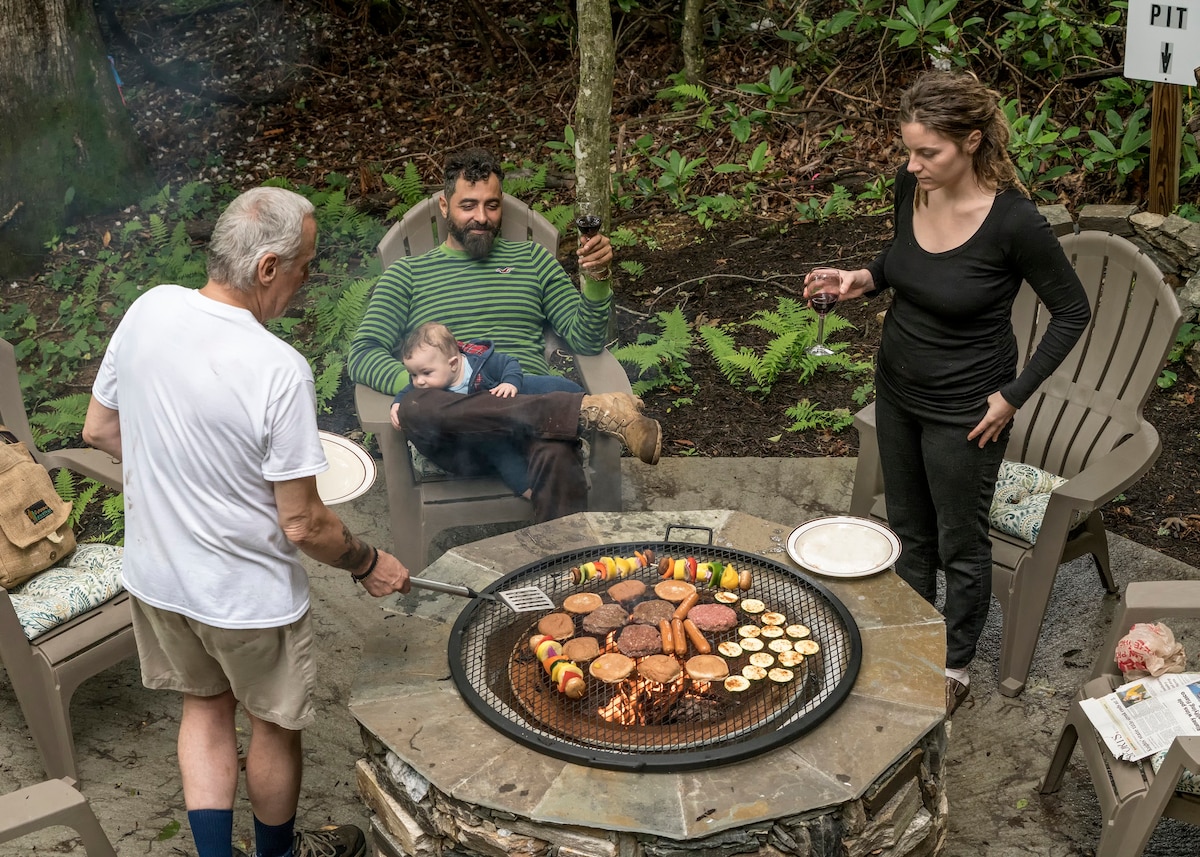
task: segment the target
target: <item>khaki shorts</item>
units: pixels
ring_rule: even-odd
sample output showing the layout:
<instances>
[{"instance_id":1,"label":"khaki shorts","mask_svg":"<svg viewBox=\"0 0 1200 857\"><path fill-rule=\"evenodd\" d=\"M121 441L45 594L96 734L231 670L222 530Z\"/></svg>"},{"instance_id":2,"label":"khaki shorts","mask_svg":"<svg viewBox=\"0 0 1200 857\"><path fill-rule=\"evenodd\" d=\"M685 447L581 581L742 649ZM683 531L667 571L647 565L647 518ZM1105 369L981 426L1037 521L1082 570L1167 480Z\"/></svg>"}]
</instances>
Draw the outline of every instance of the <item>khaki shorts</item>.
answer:
<instances>
[{"instance_id":1,"label":"khaki shorts","mask_svg":"<svg viewBox=\"0 0 1200 857\"><path fill-rule=\"evenodd\" d=\"M158 609L131 597L133 624L139 654L143 682L147 688L171 690L200 697L215 696L230 691L251 715L291 730L299 730L311 724L316 717L313 702L316 680L311 610L291 625L262 629L226 629L210 626L177 613Z\"/></svg>"}]
</instances>

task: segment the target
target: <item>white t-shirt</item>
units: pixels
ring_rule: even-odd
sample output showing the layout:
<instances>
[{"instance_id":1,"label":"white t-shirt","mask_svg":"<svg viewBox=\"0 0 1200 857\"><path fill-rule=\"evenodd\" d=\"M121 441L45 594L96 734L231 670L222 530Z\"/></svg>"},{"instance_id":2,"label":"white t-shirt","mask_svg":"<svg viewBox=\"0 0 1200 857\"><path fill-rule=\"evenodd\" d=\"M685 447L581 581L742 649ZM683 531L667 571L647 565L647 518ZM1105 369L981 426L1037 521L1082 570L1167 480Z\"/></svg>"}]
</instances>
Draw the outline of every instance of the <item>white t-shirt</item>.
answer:
<instances>
[{"instance_id":1,"label":"white t-shirt","mask_svg":"<svg viewBox=\"0 0 1200 857\"><path fill-rule=\"evenodd\" d=\"M329 467L317 433L314 386L310 368L299 353L265 329L248 310L232 307L176 285L159 285L134 302L113 335L92 391L99 403L119 412L122 446L126 533L123 581L126 588L144 602L223 628L265 628L290 624L309 608L308 580L297 550L279 527L272 483L315 475Z\"/></svg>"}]
</instances>

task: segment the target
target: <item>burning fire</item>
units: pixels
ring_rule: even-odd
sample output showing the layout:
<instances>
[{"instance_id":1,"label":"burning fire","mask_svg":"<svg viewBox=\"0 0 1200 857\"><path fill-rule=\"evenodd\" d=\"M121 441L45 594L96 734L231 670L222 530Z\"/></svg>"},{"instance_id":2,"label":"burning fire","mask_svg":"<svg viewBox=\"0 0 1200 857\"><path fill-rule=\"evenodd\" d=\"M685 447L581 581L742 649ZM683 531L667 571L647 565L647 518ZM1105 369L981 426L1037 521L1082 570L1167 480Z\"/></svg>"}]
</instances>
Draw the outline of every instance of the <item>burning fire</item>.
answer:
<instances>
[{"instance_id":1,"label":"burning fire","mask_svg":"<svg viewBox=\"0 0 1200 857\"><path fill-rule=\"evenodd\" d=\"M684 673L669 683L664 684L642 676L635 672L617 684L612 697L597 709L598 716L608 722L621 725L657 725L667 720L673 707L688 692L703 695L709 691L712 682L691 680ZM602 652L618 651L616 644L617 632L612 632L606 639Z\"/></svg>"},{"instance_id":2,"label":"burning fire","mask_svg":"<svg viewBox=\"0 0 1200 857\"><path fill-rule=\"evenodd\" d=\"M609 702L598 709L598 715L606 721L623 725L652 725L662 722L664 706L669 708L683 692L687 679L682 675L669 684L662 684L635 674L619 684L617 691Z\"/></svg>"}]
</instances>

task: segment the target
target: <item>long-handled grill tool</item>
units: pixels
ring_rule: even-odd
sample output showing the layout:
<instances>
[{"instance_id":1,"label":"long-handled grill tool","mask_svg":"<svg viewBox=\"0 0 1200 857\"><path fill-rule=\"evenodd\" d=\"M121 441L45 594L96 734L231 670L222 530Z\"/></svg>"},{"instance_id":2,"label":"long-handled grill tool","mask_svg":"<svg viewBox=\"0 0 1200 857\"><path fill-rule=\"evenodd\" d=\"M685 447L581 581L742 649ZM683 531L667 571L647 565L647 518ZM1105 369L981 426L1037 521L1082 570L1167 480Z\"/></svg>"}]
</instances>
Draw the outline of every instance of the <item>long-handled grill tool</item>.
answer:
<instances>
[{"instance_id":1,"label":"long-handled grill tool","mask_svg":"<svg viewBox=\"0 0 1200 857\"><path fill-rule=\"evenodd\" d=\"M450 584L435 580L413 577L409 579L413 587L422 588L469 598L478 598L502 603L514 612L519 613L555 610L555 604L545 592L539 588L533 587L520 588L496 593L482 593L464 585Z\"/></svg>"}]
</instances>

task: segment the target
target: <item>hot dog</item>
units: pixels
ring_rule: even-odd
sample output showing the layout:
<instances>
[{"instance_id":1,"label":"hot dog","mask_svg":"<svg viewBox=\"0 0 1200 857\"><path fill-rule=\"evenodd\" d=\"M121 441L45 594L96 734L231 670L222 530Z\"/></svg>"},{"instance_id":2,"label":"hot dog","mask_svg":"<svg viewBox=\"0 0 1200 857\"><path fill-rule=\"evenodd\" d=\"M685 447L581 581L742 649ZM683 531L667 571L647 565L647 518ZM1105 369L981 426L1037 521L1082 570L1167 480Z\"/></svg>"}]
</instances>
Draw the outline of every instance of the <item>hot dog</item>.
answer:
<instances>
[{"instance_id":1,"label":"hot dog","mask_svg":"<svg viewBox=\"0 0 1200 857\"><path fill-rule=\"evenodd\" d=\"M688 638L693 646L699 654L709 654L712 650L710 645L693 621L689 619L684 619L682 623Z\"/></svg>"},{"instance_id":2,"label":"hot dog","mask_svg":"<svg viewBox=\"0 0 1200 857\"><path fill-rule=\"evenodd\" d=\"M687 614L690 610L699 600L700 596L699 591L695 591L685 597L674 612L674 618L682 620L686 618Z\"/></svg>"},{"instance_id":3,"label":"hot dog","mask_svg":"<svg viewBox=\"0 0 1200 857\"><path fill-rule=\"evenodd\" d=\"M681 657L687 656L687 638L682 619L674 618L671 623L675 654Z\"/></svg>"},{"instance_id":4,"label":"hot dog","mask_svg":"<svg viewBox=\"0 0 1200 857\"><path fill-rule=\"evenodd\" d=\"M674 639L670 620L662 619L659 624L659 628L662 642L662 649L664 653L670 653L674 651Z\"/></svg>"}]
</instances>

